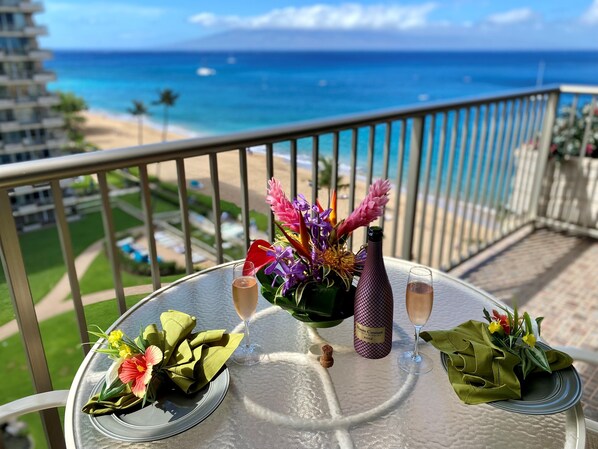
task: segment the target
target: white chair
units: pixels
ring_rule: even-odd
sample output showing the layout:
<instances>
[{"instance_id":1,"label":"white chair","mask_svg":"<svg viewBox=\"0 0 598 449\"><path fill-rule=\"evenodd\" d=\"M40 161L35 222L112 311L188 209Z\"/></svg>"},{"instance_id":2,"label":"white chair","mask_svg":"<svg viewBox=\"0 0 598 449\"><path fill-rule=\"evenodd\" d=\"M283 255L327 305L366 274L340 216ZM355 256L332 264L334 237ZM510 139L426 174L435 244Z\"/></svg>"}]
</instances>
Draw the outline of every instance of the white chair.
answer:
<instances>
[{"instance_id":1,"label":"white chair","mask_svg":"<svg viewBox=\"0 0 598 449\"><path fill-rule=\"evenodd\" d=\"M598 353L574 347L564 346L556 346L555 348L570 355L575 360L598 366ZM586 449L598 449L598 422L587 418L585 419L586 426Z\"/></svg>"},{"instance_id":2,"label":"white chair","mask_svg":"<svg viewBox=\"0 0 598 449\"><path fill-rule=\"evenodd\" d=\"M22 398L0 406L0 425L7 423L14 420L20 416L28 413L65 406L66 404L69 390L55 390L48 392L40 393ZM0 447L3 447L2 440L2 434L0 430Z\"/></svg>"}]
</instances>

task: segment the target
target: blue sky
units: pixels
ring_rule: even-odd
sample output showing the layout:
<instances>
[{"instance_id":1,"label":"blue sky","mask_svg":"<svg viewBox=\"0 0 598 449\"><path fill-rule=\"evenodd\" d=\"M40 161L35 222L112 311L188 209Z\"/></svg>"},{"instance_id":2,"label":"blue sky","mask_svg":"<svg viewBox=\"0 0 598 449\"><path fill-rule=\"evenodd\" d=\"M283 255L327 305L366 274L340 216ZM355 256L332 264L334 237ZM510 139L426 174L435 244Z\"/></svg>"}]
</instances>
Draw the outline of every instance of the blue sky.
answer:
<instances>
[{"instance_id":1,"label":"blue sky","mask_svg":"<svg viewBox=\"0 0 598 449\"><path fill-rule=\"evenodd\" d=\"M42 40L44 47L52 49L150 49L193 40L230 30L281 30L363 32L390 32L407 37L414 36L429 42L431 48L441 41L444 47L465 48L481 36L489 47L540 48L598 48L598 0L451 0L397 1L363 0L359 1L277 0L250 1L246 0L205 1L191 0L45 0L46 12L37 16L37 22L49 26L50 35Z\"/></svg>"}]
</instances>

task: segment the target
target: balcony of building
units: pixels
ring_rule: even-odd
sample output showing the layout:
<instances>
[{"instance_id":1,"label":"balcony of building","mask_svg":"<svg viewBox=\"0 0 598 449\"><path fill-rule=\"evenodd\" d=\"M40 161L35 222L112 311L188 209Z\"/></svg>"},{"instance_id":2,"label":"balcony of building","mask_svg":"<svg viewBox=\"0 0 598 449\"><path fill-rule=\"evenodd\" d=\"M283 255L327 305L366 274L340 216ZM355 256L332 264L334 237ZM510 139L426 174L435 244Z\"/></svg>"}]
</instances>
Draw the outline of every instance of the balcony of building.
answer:
<instances>
[{"instance_id":1,"label":"balcony of building","mask_svg":"<svg viewBox=\"0 0 598 449\"><path fill-rule=\"evenodd\" d=\"M0 37L33 37L46 35L48 34L48 30L46 26L36 26L32 25L28 26L23 26L11 25L5 24L0 30ZM0 7L0 12L2 12Z\"/></svg>"},{"instance_id":2,"label":"balcony of building","mask_svg":"<svg viewBox=\"0 0 598 449\"><path fill-rule=\"evenodd\" d=\"M508 303L515 299L533 314L546 316L544 336L555 343L598 349L592 326L598 313L594 269L598 244L592 239L598 236L598 160L588 148L591 133L595 131L598 88L587 86L555 86L469 99L428 104L233 134L67 156L0 167L0 217L11 217L10 192L24 186L49 186L64 265L62 272L68 280L81 343L88 340L83 296L80 291L81 275L75 267L72 235L66 212L74 203L63 199L64 180L89 177L96 188L94 200L101 215L100 230L114 287L111 294L122 315L126 308L115 226L115 214L132 208L121 206L115 196L125 187L114 184L116 177L139 197L135 218L141 220L151 262L151 290L161 288L156 231L166 227L180 238L184 251L184 270L190 274L197 268L192 259L200 194L196 191L200 179L213 229L210 263L217 264L240 256L231 253L223 222L232 218L241 230L237 241L242 255L257 233L253 222L257 214L264 216L259 230L269 240L275 237L275 221L264 204L265 182L273 176L281 179L290 198L302 192L311 200L328 196L327 188L347 184L339 197L339 216L345 216L354 209L373 178L390 178L394 186L385 214L378 223L385 228L385 254L449 271L480 286ZM9 291L36 391L50 391L58 385L69 385L70 380L51 377L39 327L34 304L15 221L8 218L0 221L0 243ZM580 122L585 135L575 151L557 158L555 141L567 127ZM167 200L176 205L166 216L177 219L175 226L154 209L155 202ZM332 168L327 185L321 185L320 156L328 156ZM596 418L596 392L589 390L584 401L587 414ZM42 418L47 429L61 428L58 413L46 412ZM264 174L248 170L248 158L263 158ZM595 369L580 369L589 389L598 375ZM157 178L156 163L169 167L174 179ZM222 175L221 165L224 159L233 163L237 176ZM348 244L357 249L364 241L364 233L355 233ZM50 430L49 442L60 448L60 435ZM570 294L563 291L577 281L585 284ZM566 327L558 321L566 314ZM301 160L300 154L309 154L309 160Z\"/></svg>"},{"instance_id":3,"label":"balcony of building","mask_svg":"<svg viewBox=\"0 0 598 449\"><path fill-rule=\"evenodd\" d=\"M34 71L23 71L7 74L0 74L0 84L8 86L15 85L24 85L36 83L37 84L45 84L56 80L56 76L55 73L42 71L38 72Z\"/></svg>"}]
</instances>

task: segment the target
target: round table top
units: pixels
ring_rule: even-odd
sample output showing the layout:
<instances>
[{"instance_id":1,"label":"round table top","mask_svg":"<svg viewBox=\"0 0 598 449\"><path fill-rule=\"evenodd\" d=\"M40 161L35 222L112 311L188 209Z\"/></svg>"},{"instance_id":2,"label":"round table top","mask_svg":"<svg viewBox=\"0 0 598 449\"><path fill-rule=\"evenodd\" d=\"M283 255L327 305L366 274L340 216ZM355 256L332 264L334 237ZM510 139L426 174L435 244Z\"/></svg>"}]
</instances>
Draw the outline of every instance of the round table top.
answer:
<instances>
[{"instance_id":1,"label":"round table top","mask_svg":"<svg viewBox=\"0 0 598 449\"><path fill-rule=\"evenodd\" d=\"M140 443L120 442L103 435L93 426L89 416L80 411L112 362L105 355L92 352L86 357L73 382L65 416L65 437L69 448L137 447L192 448L254 448L277 447L308 448L375 448L519 447L543 449L584 447L585 430L580 406L559 414L538 416L511 413L486 405L465 405L456 396L441 365L438 350L425 342L420 351L432 358L435 366L431 372L421 376L410 375L398 368L398 355L413 344L413 326L408 319L404 303L407 275L412 263L386 257L385 264L394 295L394 317L393 350L384 359L372 360L362 358L353 350L353 319L348 319L336 327L316 330L296 320L280 308L271 305L260 296L257 311L250 328L252 340L259 343L266 354L258 365L246 367L229 362L230 384L229 391L220 406L203 422L180 434L154 442ZM232 267L226 264L187 277L150 295L122 316L114 325L129 335L137 335L141 326L159 322L159 315L168 310L178 310L197 317L197 329L224 329L241 332L242 326L233 306L231 289ZM448 329L470 319L482 320L482 308L495 308L499 303L488 294L449 275L434 271L434 308L424 330ZM313 351L326 342L334 346L334 367L322 369Z\"/></svg>"}]
</instances>

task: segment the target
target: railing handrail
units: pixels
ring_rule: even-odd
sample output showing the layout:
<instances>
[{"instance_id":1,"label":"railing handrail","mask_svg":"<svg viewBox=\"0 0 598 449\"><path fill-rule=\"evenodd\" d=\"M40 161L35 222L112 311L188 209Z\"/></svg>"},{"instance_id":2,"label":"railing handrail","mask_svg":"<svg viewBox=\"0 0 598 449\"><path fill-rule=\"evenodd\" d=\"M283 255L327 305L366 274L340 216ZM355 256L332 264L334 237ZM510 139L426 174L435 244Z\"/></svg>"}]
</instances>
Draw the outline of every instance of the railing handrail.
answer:
<instances>
[{"instance_id":1,"label":"railing handrail","mask_svg":"<svg viewBox=\"0 0 598 449\"><path fill-rule=\"evenodd\" d=\"M223 135L195 138L152 144L57 157L43 160L9 164L0 167L0 188L10 188L89 174L121 168L228 151L282 141L307 137L384 122L410 118L462 108L475 106L533 95L541 95L561 91L561 85L550 85L542 87L515 90L499 94L485 95L454 100L448 100L376 111L368 113L351 114L327 119L319 119L271 127L264 129L240 132Z\"/></svg>"},{"instance_id":2,"label":"railing handrail","mask_svg":"<svg viewBox=\"0 0 598 449\"><path fill-rule=\"evenodd\" d=\"M560 93L575 94L598 95L598 86L592 85L573 85L565 84L560 86Z\"/></svg>"}]
</instances>

